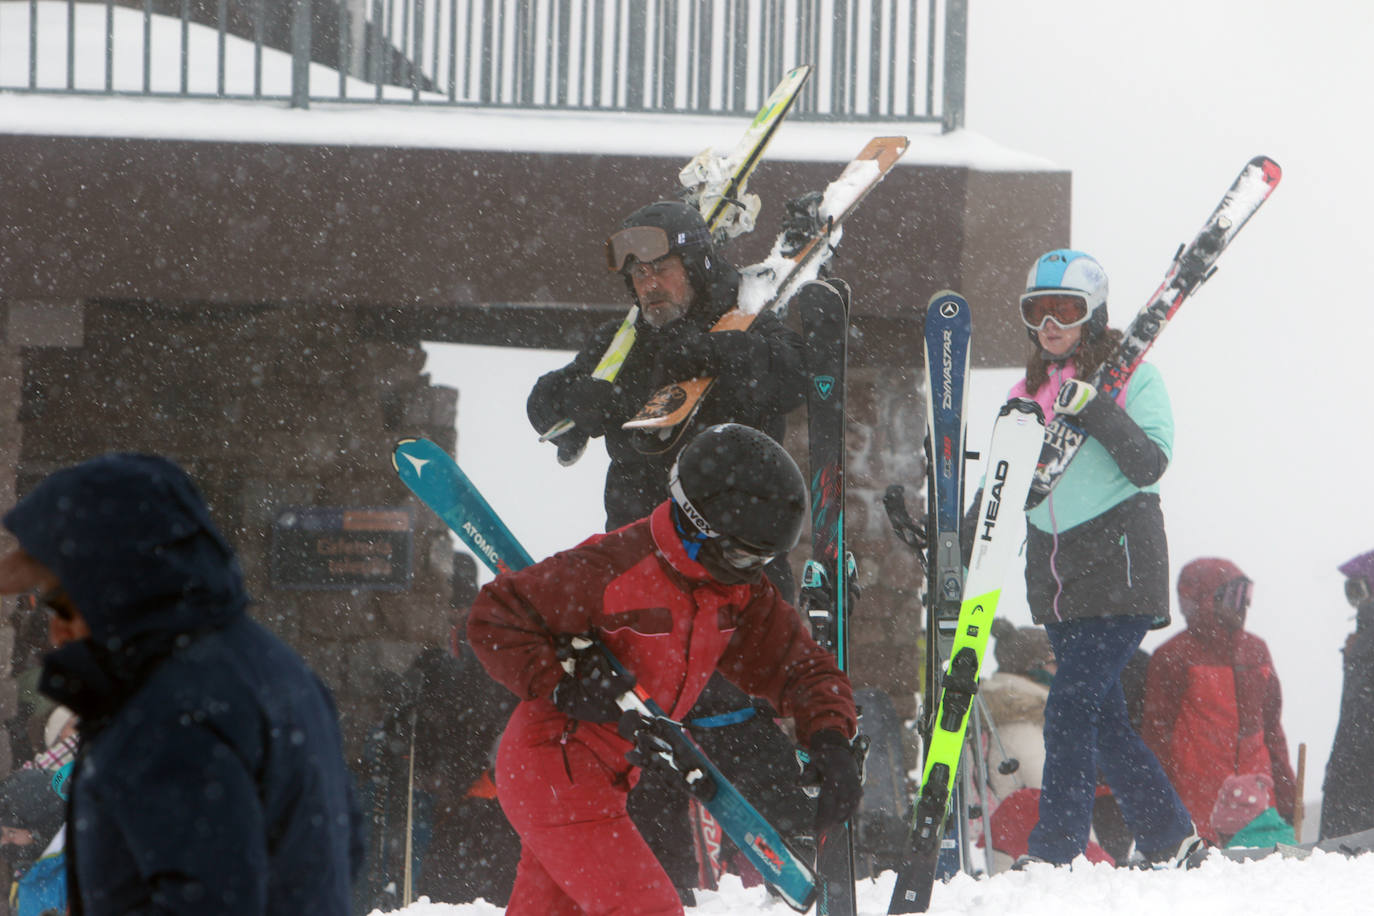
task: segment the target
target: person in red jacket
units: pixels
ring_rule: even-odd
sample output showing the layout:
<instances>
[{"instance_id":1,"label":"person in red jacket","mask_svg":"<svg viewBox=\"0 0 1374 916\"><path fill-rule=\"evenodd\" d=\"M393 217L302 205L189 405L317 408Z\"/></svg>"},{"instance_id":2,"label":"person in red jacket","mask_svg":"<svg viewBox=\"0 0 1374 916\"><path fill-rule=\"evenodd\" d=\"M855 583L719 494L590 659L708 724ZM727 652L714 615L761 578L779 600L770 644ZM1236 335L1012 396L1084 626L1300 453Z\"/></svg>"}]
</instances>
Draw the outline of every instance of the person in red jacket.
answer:
<instances>
[{"instance_id":1,"label":"person in red jacket","mask_svg":"<svg viewBox=\"0 0 1374 916\"><path fill-rule=\"evenodd\" d=\"M647 517L514 573L501 575L482 589L468 618L468 641L487 671L521 699L501 740L496 766L497 795L523 846L508 912L511 916L586 913L682 914L682 904L668 876L626 813L626 795L640 772L625 757L634 747L616 728L622 716L615 699L636 681L676 720L689 711L714 671L795 719L798 740L810 750L810 779L820 784L816 813L817 830L844 821L855 811L861 794L859 768L851 746L857 723L851 686L831 655L814 643L797 612L762 573L766 564L795 546L807 515L808 491L800 471L780 445L759 431L735 423L709 427L682 450L668 477L670 497ZM628 670L629 680L608 671L597 642ZM592 650L576 651L574 637L594 639Z\"/></svg>"},{"instance_id":2,"label":"person in red jacket","mask_svg":"<svg viewBox=\"0 0 1374 916\"><path fill-rule=\"evenodd\" d=\"M1180 573L1177 585L1179 604L1188 628L1164 643L1152 656L1148 671L1142 736L1160 760L1193 817L1199 833L1214 845L1220 842L1210 816L1220 788L1230 775L1268 774L1273 780L1275 808L1286 821L1292 823L1296 790L1285 736L1280 722L1282 701L1279 681L1267 646L1261 638L1244 630L1253 582L1230 560L1202 557L1189 563Z\"/></svg>"}]
</instances>

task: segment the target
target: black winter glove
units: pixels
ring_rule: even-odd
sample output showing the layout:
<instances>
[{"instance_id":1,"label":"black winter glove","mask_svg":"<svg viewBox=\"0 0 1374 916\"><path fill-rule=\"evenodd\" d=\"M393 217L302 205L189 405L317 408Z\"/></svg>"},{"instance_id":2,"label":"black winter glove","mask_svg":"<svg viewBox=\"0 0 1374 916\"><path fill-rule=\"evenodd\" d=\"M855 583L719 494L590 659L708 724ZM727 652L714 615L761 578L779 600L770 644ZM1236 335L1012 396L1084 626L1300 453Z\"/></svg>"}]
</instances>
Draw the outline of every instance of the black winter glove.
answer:
<instances>
[{"instance_id":1,"label":"black winter glove","mask_svg":"<svg viewBox=\"0 0 1374 916\"><path fill-rule=\"evenodd\" d=\"M753 364L755 353L755 340L745 331L724 331L708 332L693 328L665 339L660 350L657 373L661 385L697 377L739 376L747 373Z\"/></svg>"},{"instance_id":2,"label":"black winter glove","mask_svg":"<svg viewBox=\"0 0 1374 916\"><path fill-rule=\"evenodd\" d=\"M574 637L561 643L558 648L558 655L565 672L564 676L555 686L551 699L556 708L570 717L581 721L601 723L618 721L621 717L621 710L616 702L617 698L634 687L636 682L633 674L617 672L598 643L585 637Z\"/></svg>"},{"instance_id":3,"label":"black winter glove","mask_svg":"<svg viewBox=\"0 0 1374 916\"><path fill-rule=\"evenodd\" d=\"M633 742L635 746L624 755L630 764L669 776L670 784L678 786L703 801L710 801L716 790L714 781L701 765L699 757L678 725L671 720L645 716L629 711L619 721L619 731L622 737Z\"/></svg>"},{"instance_id":4,"label":"black winter glove","mask_svg":"<svg viewBox=\"0 0 1374 916\"><path fill-rule=\"evenodd\" d=\"M707 374L707 368L712 359L712 344L709 338L711 333L684 319L667 326L659 335L655 373L655 383L662 384L677 382Z\"/></svg>"},{"instance_id":5,"label":"black winter glove","mask_svg":"<svg viewBox=\"0 0 1374 916\"><path fill-rule=\"evenodd\" d=\"M819 784L816 819L816 830L821 831L849 820L858 808L862 795L862 777L858 759L850 741L839 730L823 729L812 736L808 753L809 759L800 778L803 784Z\"/></svg>"},{"instance_id":6,"label":"black winter glove","mask_svg":"<svg viewBox=\"0 0 1374 916\"><path fill-rule=\"evenodd\" d=\"M586 435L594 437L603 436L612 418L617 399L615 385L611 382L595 378L589 375L580 375L568 381L562 396L562 401L569 417Z\"/></svg>"}]
</instances>

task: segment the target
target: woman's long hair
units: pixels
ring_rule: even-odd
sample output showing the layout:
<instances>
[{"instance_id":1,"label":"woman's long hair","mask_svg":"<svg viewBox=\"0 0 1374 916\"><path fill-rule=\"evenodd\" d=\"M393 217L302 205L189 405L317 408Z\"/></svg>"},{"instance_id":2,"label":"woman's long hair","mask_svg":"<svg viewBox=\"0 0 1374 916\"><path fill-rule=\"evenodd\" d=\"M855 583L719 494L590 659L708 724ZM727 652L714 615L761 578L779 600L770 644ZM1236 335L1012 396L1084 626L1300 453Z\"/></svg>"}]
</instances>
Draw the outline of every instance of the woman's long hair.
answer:
<instances>
[{"instance_id":1,"label":"woman's long hair","mask_svg":"<svg viewBox=\"0 0 1374 916\"><path fill-rule=\"evenodd\" d=\"M1076 367L1078 379L1090 379L1119 345L1124 335L1119 329L1107 328L1104 332L1089 339L1085 336L1067 359ZM1052 364L1062 360L1049 360L1037 340L1033 343L1026 369L1027 390L1033 397L1048 380L1049 369Z\"/></svg>"}]
</instances>

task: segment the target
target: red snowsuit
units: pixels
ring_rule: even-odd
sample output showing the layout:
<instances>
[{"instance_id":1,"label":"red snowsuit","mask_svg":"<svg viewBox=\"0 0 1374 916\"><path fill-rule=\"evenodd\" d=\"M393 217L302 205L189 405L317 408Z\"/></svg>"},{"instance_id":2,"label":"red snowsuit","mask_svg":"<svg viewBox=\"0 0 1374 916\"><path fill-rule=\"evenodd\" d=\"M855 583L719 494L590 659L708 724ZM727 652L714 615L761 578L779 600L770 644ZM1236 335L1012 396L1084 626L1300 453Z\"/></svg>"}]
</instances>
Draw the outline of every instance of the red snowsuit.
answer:
<instances>
[{"instance_id":1,"label":"red snowsuit","mask_svg":"<svg viewBox=\"0 0 1374 916\"><path fill-rule=\"evenodd\" d=\"M722 586L685 553L665 501L651 516L492 582L482 589L468 619L468 639L488 673L522 698L502 738L496 769L499 798L510 822L522 838L522 856L507 914L680 914L683 910L672 884L626 815L625 795L638 773L623 757L630 747L612 724L593 724L570 719L553 706L549 697L563 673L555 654L554 635L594 633L672 718L685 715L715 669L747 692L770 700L783 715L795 716L798 738L804 745L816 731L829 727L852 737L857 724L850 684L829 654L815 645L796 612L766 579L755 585Z\"/></svg>"},{"instance_id":2,"label":"red snowsuit","mask_svg":"<svg viewBox=\"0 0 1374 916\"><path fill-rule=\"evenodd\" d=\"M1275 789L1275 808L1291 824L1296 790L1285 735L1281 725L1281 690L1266 643L1250 632L1224 629L1216 620L1210 582L1205 598L1187 619L1188 629L1165 642L1152 656L1148 672L1141 736L1155 753L1192 816L1199 834L1216 845L1220 842L1209 820L1219 790L1228 776L1261 772L1272 776Z\"/></svg>"}]
</instances>

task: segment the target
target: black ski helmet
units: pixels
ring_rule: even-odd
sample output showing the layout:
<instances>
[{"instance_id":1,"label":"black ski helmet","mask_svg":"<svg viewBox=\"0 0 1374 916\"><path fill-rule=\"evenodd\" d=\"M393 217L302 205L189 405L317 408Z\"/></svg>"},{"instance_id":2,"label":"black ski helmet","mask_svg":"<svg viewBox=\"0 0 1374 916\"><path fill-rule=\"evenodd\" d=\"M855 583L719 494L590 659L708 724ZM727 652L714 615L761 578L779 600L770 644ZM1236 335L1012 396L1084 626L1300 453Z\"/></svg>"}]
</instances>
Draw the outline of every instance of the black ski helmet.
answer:
<instances>
[{"instance_id":1,"label":"black ski helmet","mask_svg":"<svg viewBox=\"0 0 1374 916\"><path fill-rule=\"evenodd\" d=\"M782 446L761 431L740 424L728 423L707 427L681 450L669 474L669 491L675 506L691 525L707 537L728 536L764 553L780 554L791 550L798 542L806 517L810 494L800 469Z\"/></svg>"},{"instance_id":2,"label":"black ski helmet","mask_svg":"<svg viewBox=\"0 0 1374 916\"><path fill-rule=\"evenodd\" d=\"M708 226L696 208L680 201L659 201L635 211L622 222L620 230L644 226L662 229L667 236L667 254L675 254L681 257L689 279L699 300L708 300L718 261ZM610 265L613 270L624 271L625 263ZM632 295L635 289L627 274L626 281Z\"/></svg>"}]
</instances>

